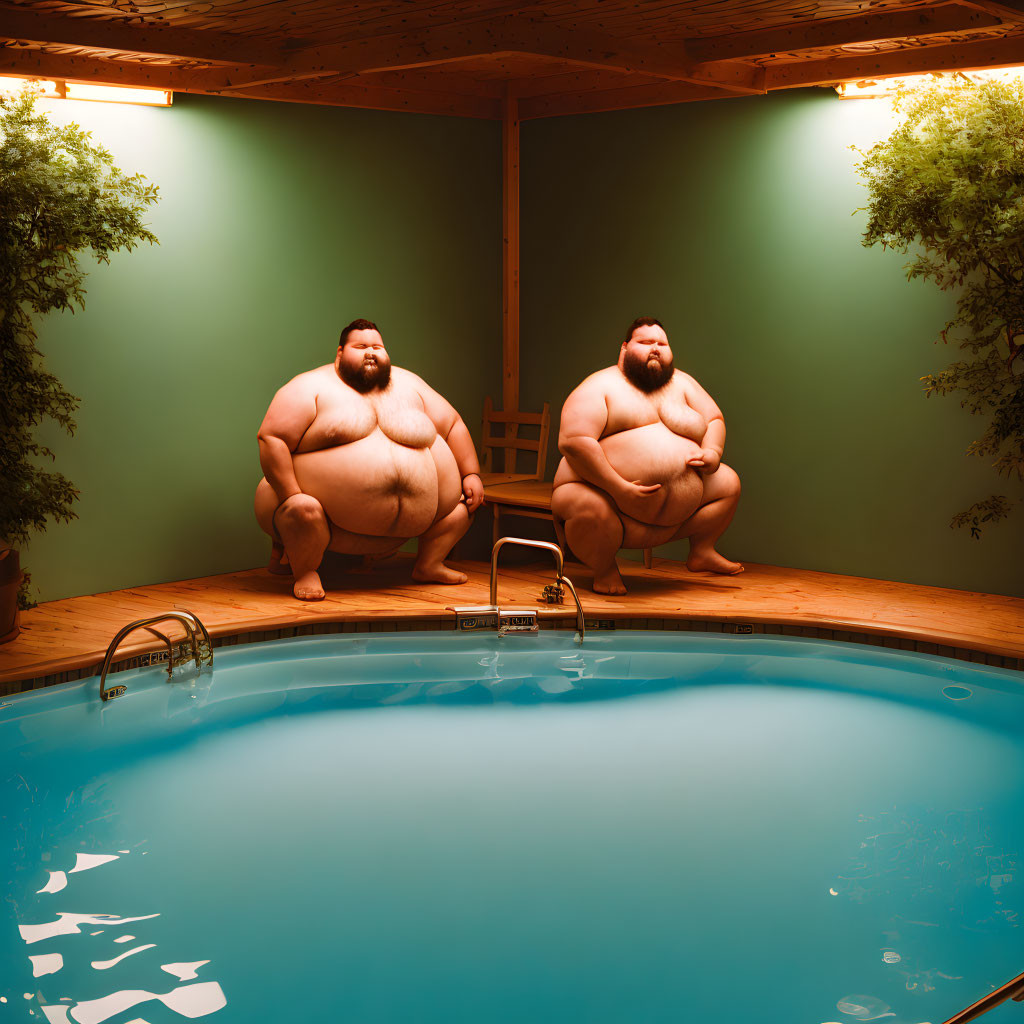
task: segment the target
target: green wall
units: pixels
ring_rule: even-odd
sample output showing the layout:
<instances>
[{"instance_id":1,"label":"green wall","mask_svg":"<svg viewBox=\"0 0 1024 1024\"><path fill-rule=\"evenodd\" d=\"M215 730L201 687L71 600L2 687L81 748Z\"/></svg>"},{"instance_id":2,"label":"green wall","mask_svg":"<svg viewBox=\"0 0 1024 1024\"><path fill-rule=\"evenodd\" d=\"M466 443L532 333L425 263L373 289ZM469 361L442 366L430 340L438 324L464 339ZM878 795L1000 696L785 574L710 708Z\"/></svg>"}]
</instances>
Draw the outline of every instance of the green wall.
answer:
<instances>
[{"instance_id":1,"label":"green wall","mask_svg":"<svg viewBox=\"0 0 1024 1024\"><path fill-rule=\"evenodd\" d=\"M727 556L751 561L988 592L1024 595L1024 537L1020 516L988 529L980 542L947 526L953 514L993 492L1023 497L1024 488L996 476L982 460L962 454L984 423L961 410L955 397L925 399L917 378L956 359L959 350L934 343L954 304L931 284L905 281L901 255L860 246L866 194L855 173L851 144L870 145L892 129L887 105L870 101L840 101L832 90L803 90L793 93L526 122L522 135L522 404L530 409L549 399L555 412L583 376L615 361L625 327L639 314L665 321L678 366L693 374L717 398L729 428L725 460L739 471L745 489L735 521L720 546ZM665 555L685 558L685 542L659 549Z\"/></svg>"},{"instance_id":2,"label":"green wall","mask_svg":"<svg viewBox=\"0 0 1024 1024\"><path fill-rule=\"evenodd\" d=\"M116 255L109 266L92 264L84 312L50 316L41 324L39 343L50 367L82 401L75 438L46 430L57 453L56 466L81 489L77 522L52 526L22 555L41 600L229 571L264 564L269 544L252 517L252 493L260 475L255 433L275 389L297 373L333 359L340 327L358 315L379 322L394 362L419 373L452 401L475 432L484 393L500 394L500 127L494 122L179 95L170 109L87 103L47 103L54 120L77 120L114 154L120 167L143 173L160 187L162 198L148 219L162 244Z\"/></svg>"},{"instance_id":3,"label":"green wall","mask_svg":"<svg viewBox=\"0 0 1024 1024\"><path fill-rule=\"evenodd\" d=\"M727 555L752 561L1001 593L1024 594L1024 547L1018 518L989 529L980 543L946 525L954 513L989 493L1023 494L962 451L982 426L949 398L924 400L917 378L956 357L933 342L953 303L931 285L905 282L900 255L859 246L865 195L853 169L852 143L867 145L889 132L889 114L881 103L842 101L826 90L525 122L522 141L522 388L524 408L560 402L585 374L614 361L624 327L637 314L665 319L680 367L693 373L723 406L729 430L726 458L741 474L745 491L736 520L721 545ZM48 429L61 468L82 491L77 522L54 526L34 541L24 558L43 600L255 566L264 561L267 543L251 516L251 494L260 473L254 434L275 388L296 373L332 358L339 326L356 315L380 321L395 362L417 371L453 401L475 434L483 394L500 395L500 133L496 122L184 96L169 110L83 103L49 103L52 117L79 120L113 151L120 165L160 184L162 198L149 219L162 244L121 255L89 272L86 310L44 320L39 339L49 365L83 401L73 440ZM661 552L684 558L685 544Z\"/></svg>"}]
</instances>

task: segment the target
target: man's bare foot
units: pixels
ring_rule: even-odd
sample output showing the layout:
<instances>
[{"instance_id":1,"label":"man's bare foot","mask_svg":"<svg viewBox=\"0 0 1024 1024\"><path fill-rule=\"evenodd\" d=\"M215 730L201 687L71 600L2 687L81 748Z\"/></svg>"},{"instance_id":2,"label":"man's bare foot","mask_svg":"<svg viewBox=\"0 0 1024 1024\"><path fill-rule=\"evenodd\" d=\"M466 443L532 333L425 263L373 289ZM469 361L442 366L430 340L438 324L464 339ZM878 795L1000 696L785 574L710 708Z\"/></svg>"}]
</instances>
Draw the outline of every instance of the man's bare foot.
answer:
<instances>
[{"instance_id":1,"label":"man's bare foot","mask_svg":"<svg viewBox=\"0 0 1024 1024\"><path fill-rule=\"evenodd\" d=\"M744 567L741 563L730 561L716 551L712 550L707 552L690 553L686 563L687 569L692 572L709 572L728 575L733 575L744 571Z\"/></svg>"},{"instance_id":2,"label":"man's bare foot","mask_svg":"<svg viewBox=\"0 0 1024 1024\"><path fill-rule=\"evenodd\" d=\"M286 554L283 548L273 544L267 568L272 574L281 575L291 575L292 571Z\"/></svg>"},{"instance_id":3,"label":"man's bare foot","mask_svg":"<svg viewBox=\"0 0 1024 1024\"><path fill-rule=\"evenodd\" d=\"M414 581L427 583L431 582L452 585L465 583L469 578L466 574L448 567L443 562L433 566L422 566L418 563L412 568L412 577Z\"/></svg>"},{"instance_id":4,"label":"man's bare foot","mask_svg":"<svg viewBox=\"0 0 1024 1024\"><path fill-rule=\"evenodd\" d=\"M314 571L310 571L301 575L295 582L293 588L293 594L297 599L307 601L324 600L325 594L319 575Z\"/></svg>"},{"instance_id":5,"label":"man's bare foot","mask_svg":"<svg viewBox=\"0 0 1024 1024\"><path fill-rule=\"evenodd\" d=\"M593 589L595 593L599 593L617 595L626 593L626 588L617 567L613 565L608 571L600 574L595 574L593 582Z\"/></svg>"}]
</instances>

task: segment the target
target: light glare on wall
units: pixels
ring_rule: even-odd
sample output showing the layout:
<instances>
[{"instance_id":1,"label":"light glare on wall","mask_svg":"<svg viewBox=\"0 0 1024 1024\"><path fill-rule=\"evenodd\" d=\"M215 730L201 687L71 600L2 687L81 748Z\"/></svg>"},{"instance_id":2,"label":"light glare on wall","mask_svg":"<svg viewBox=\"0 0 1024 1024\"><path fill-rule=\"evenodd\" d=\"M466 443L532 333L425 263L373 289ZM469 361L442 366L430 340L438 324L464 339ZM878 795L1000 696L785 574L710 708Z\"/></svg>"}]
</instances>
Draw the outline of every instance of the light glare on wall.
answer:
<instances>
[{"instance_id":1,"label":"light glare on wall","mask_svg":"<svg viewBox=\"0 0 1024 1024\"><path fill-rule=\"evenodd\" d=\"M854 99L891 98L899 87L912 88L929 80L937 80L959 76L978 81L995 80L1000 81L1019 80L1024 78L1024 67L1017 66L1005 68L976 70L968 72L932 73L903 76L896 76L837 83L835 88L841 99Z\"/></svg>"},{"instance_id":2,"label":"light glare on wall","mask_svg":"<svg viewBox=\"0 0 1024 1024\"><path fill-rule=\"evenodd\" d=\"M171 106L173 93L169 90L101 85L60 80L49 80L30 78L0 77L0 92L16 92L29 83L33 84L45 98L80 100L159 106Z\"/></svg>"}]
</instances>

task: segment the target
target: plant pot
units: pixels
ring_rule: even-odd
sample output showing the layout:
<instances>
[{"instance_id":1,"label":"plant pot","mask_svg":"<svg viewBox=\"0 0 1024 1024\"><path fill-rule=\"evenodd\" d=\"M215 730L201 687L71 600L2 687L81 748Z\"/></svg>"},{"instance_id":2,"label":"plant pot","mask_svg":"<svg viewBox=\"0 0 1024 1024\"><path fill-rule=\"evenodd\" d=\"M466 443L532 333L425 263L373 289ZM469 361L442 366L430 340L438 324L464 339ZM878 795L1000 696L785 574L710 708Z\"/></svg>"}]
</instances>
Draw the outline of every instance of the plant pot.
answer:
<instances>
[{"instance_id":1,"label":"plant pot","mask_svg":"<svg viewBox=\"0 0 1024 1024\"><path fill-rule=\"evenodd\" d=\"M0 644L6 643L16 638L20 633L18 610L18 595L22 579L20 567L20 557L18 551L8 548L0 552Z\"/></svg>"}]
</instances>

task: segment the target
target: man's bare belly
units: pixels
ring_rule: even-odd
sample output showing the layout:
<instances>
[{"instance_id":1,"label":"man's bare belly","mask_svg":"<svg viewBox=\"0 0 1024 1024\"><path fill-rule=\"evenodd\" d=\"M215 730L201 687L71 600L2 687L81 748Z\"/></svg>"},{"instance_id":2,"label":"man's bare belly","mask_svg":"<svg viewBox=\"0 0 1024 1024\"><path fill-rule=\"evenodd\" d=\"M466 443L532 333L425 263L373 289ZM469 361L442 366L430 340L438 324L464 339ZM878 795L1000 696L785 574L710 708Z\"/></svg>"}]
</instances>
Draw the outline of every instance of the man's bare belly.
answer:
<instances>
[{"instance_id":1,"label":"man's bare belly","mask_svg":"<svg viewBox=\"0 0 1024 1024\"><path fill-rule=\"evenodd\" d=\"M408 538L421 536L437 519L450 514L461 497L461 479L455 459L444 440L438 436L430 448L412 448L394 442L376 428L369 436L353 442L312 452L293 454L293 464L297 481L304 492L318 499L331 523L346 531L362 535Z\"/></svg>"},{"instance_id":2,"label":"man's bare belly","mask_svg":"<svg viewBox=\"0 0 1024 1024\"><path fill-rule=\"evenodd\" d=\"M624 501L614 500L620 512L639 523L662 527L677 527L686 521L700 506L703 496L703 481L697 470L686 465L686 460L701 451L698 444L669 430L663 423L659 422L609 435L599 442L611 466L626 480L661 485L658 491L646 497ZM554 486L581 479L563 458L555 475Z\"/></svg>"}]
</instances>

